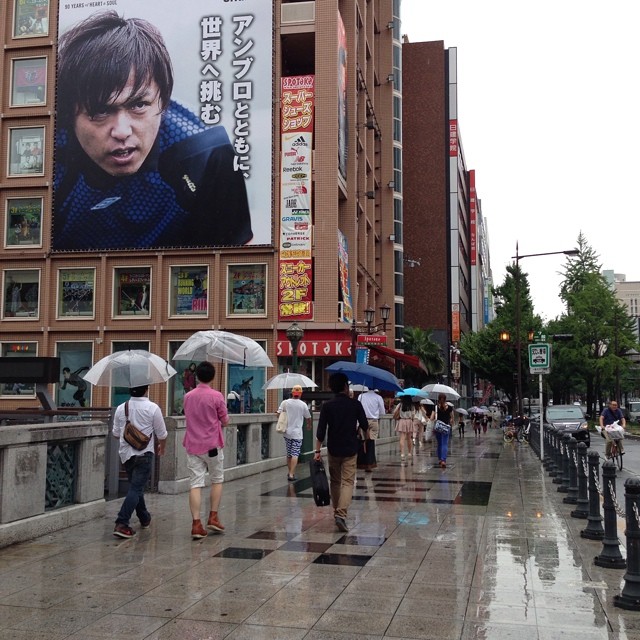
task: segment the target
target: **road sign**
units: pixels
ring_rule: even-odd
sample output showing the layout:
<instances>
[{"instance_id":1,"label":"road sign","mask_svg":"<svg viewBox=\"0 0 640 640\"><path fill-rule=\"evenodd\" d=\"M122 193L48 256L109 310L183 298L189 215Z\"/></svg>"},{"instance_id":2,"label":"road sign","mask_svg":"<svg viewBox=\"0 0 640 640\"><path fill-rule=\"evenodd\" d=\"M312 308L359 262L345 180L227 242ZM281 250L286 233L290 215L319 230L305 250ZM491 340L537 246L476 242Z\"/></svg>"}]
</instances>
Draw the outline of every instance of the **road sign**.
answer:
<instances>
[{"instance_id":1,"label":"road sign","mask_svg":"<svg viewBox=\"0 0 640 640\"><path fill-rule=\"evenodd\" d=\"M547 373L551 365L551 345L547 343L537 343L528 345L529 353L529 364L531 373Z\"/></svg>"}]
</instances>

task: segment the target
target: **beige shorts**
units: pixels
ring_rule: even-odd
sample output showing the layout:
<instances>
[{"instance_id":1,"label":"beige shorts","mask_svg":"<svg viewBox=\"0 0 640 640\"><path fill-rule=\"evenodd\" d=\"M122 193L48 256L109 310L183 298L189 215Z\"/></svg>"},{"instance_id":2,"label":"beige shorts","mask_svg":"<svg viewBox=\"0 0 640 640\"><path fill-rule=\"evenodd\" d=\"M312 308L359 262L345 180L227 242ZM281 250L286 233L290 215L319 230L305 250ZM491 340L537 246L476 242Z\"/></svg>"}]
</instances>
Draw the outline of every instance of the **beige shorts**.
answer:
<instances>
[{"instance_id":1,"label":"beige shorts","mask_svg":"<svg viewBox=\"0 0 640 640\"><path fill-rule=\"evenodd\" d=\"M218 455L212 458L207 454L195 455L187 454L187 467L189 471L190 488L200 488L206 486L206 474L209 473L209 479L212 484L216 484L223 483L224 477L224 463L223 448L218 449Z\"/></svg>"},{"instance_id":2,"label":"beige shorts","mask_svg":"<svg viewBox=\"0 0 640 640\"><path fill-rule=\"evenodd\" d=\"M379 421L372 419L368 419L368 424L369 428L368 433L368 438L372 440L377 440L379 433Z\"/></svg>"}]
</instances>

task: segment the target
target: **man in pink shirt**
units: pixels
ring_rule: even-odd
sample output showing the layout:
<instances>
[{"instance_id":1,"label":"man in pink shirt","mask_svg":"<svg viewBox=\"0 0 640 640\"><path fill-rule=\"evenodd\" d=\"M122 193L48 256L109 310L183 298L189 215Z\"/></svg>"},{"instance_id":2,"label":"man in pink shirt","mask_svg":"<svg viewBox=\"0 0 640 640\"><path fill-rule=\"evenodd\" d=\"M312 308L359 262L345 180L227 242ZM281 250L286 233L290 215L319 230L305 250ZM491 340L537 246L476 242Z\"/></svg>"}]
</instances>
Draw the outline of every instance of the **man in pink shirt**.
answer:
<instances>
[{"instance_id":1,"label":"man in pink shirt","mask_svg":"<svg viewBox=\"0 0 640 640\"><path fill-rule=\"evenodd\" d=\"M226 404L222 394L212 387L216 369L210 362L200 362L195 371L199 385L184 396L184 413L186 421L186 430L183 443L187 453L187 465L190 475L189 504L193 520L191 534L193 539L200 539L207 536L207 531L203 526L200 518L202 489L205 485L205 477L208 470L211 482L210 507L207 528L219 532L224 532L224 527L218 519L218 510L222 494L224 461L223 452L224 442L222 429L229 421Z\"/></svg>"}]
</instances>

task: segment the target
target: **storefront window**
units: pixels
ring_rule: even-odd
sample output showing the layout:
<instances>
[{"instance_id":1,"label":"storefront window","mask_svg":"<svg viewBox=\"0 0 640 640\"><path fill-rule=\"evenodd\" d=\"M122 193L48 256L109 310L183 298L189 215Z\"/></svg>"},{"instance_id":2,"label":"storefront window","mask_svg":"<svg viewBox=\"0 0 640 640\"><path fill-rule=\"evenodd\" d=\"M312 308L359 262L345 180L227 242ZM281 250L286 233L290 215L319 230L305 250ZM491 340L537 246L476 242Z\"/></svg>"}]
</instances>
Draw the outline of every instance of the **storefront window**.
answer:
<instances>
[{"instance_id":1,"label":"storefront window","mask_svg":"<svg viewBox=\"0 0 640 640\"><path fill-rule=\"evenodd\" d=\"M119 268L114 271L114 316L150 316L150 296L151 270L147 267L141 268Z\"/></svg>"},{"instance_id":2,"label":"storefront window","mask_svg":"<svg viewBox=\"0 0 640 640\"><path fill-rule=\"evenodd\" d=\"M206 316L208 312L208 268L204 266L178 266L171 269L170 315L199 315Z\"/></svg>"},{"instance_id":3,"label":"storefront window","mask_svg":"<svg viewBox=\"0 0 640 640\"><path fill-rule=\"evenodd\" d=\"M229 364L227 372L228 387L227 398L227 406L230 413L264 413L266 406L266 391L262 389L266 379L266 369L262 367L245 367L241 365ZM258 341L262 347L266 347L265 341Z\"/></svg>"},{"instance_id":4,"label":"storefront window","mask_svg":"<svg viewBox=\"0 0 640 640\"><path fill-rule=\"evenodd\" d=\"M7 198L6 207L5 247L41 246L41 235L43 198Z\"/></svg>"},{"instance_id":5,"label":"storefront window","mask_svg":"<svg viewBox=\"0 0 640 640\"><path fill-rule=\"evenodd\" d=\"M94 299L95 269L60 269L58 287L58 318L77 317L93 318L94 314Z\"/></svg>"},{"instance_id":6,"label":"storefront window","mask_svg":"<svg viewBox=\"0 0 640 640\"><path fill-rule=\"evenodd\" d=\"M62 342L56 344L56 354L60 359L61 380L56 387L56 404L60 407L80 407L91 406L91 391L92 385L84 381L84 376L92 365L93 346L91 342Z\"/></svg>"},{"instance_id":7,"label":"storefront window","mask_svg":"<svg viewBox=\"0 0 640 640\"><path fill-rule=\"evenodd\" d=\"M4 292L3 319L8 320L17 319L37 319L39 315L39 286L40 270L7 270L3 271Z\"/></svg>"},{"instance_id":8,"label":"storefront window","mask_svg":"<svg viewBox=\"0 0 640 640\"><path fill-rule=\"evenodd\" d=\"M8 153L9 159L8 172L8 176L12 177L28 175L44 175L44 140L45 132L44 127L22 127L9 129L9 148Z\"/></svg>"},{"instance_id":9,"label":"storefront window","mask_svg":"<svg viewBox=\"0 0 640 640\"><path fill-rule=\"evenodd\" d=\"M37 356L37 342L4 342L1 346L1 351L2 357L15 357L20 358ZM35 383L29 383L12 382L0 384L0 397L14 396L27 397L35 397Z\"/></svg>"},{"instance_id":10,"label":"storefront window","mask_svg":"<svg viewBox=\"0 0 640 640\"><path fill-rule=\"evenodd\" d=\"M169 361L178 373L167 381L168 397L168 415L183 415L183 399L185 394L196 386L195 369L198 363L188 360L173 360L173 356L181 345L183 341L171 341L169 344Z\"/></svg>"},{"instance_id":11,"label":"storefront window","mask_svg":"<svg viewBox=\"0 0 640 640\"><path fill-rule=\"evenodd\" d=\"M247 265L229 265L228 270L228 301L227 314L235 316L241 315L266 316L266 264L249 264Z\"/></svg>"},{"instance_id":12,"label":"storefront window","mask_svg":"<svg viewBox=\"0 0 640 640\"><path fill-rule=\"evenodd\" d=\"M14 0L14 38L37 37L45 36L49 34L49 0Z\"/></svg>"},{"instance_id":13,"label":"storefront window","mask_svg":"<svg viewBox=\"0 0 640 640\"><path fill-rule=\"evenodd\" d=\"M33 58L21 58L12 60L11 106L25 106L44 105L46 101L46 89L47 57L35 57Z\"/></svg>"}]
</instances>

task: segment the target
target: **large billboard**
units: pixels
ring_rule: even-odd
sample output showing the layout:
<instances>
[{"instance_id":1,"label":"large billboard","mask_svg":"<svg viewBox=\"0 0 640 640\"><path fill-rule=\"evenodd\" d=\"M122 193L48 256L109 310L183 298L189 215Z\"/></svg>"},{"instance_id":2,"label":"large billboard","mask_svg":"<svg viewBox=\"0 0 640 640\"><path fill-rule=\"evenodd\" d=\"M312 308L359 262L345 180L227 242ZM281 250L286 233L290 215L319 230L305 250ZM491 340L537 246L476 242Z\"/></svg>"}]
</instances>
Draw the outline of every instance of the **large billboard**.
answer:
<instances>
[{"instance_id":1,"label":"large billboard","mask_svg":"<svg viewBox=\"0 0 640 640\"><path fill-rule=\"evenodd\" d=\"M186 4L170 0L113 0L106 2L60 3L52 242L54 251L117 249L152 249L170 247L211 247L272 244L272 61L273 3L262 0L245 0L231 3L226 0L192 0Z\"/></svg>"}]
</instances>

